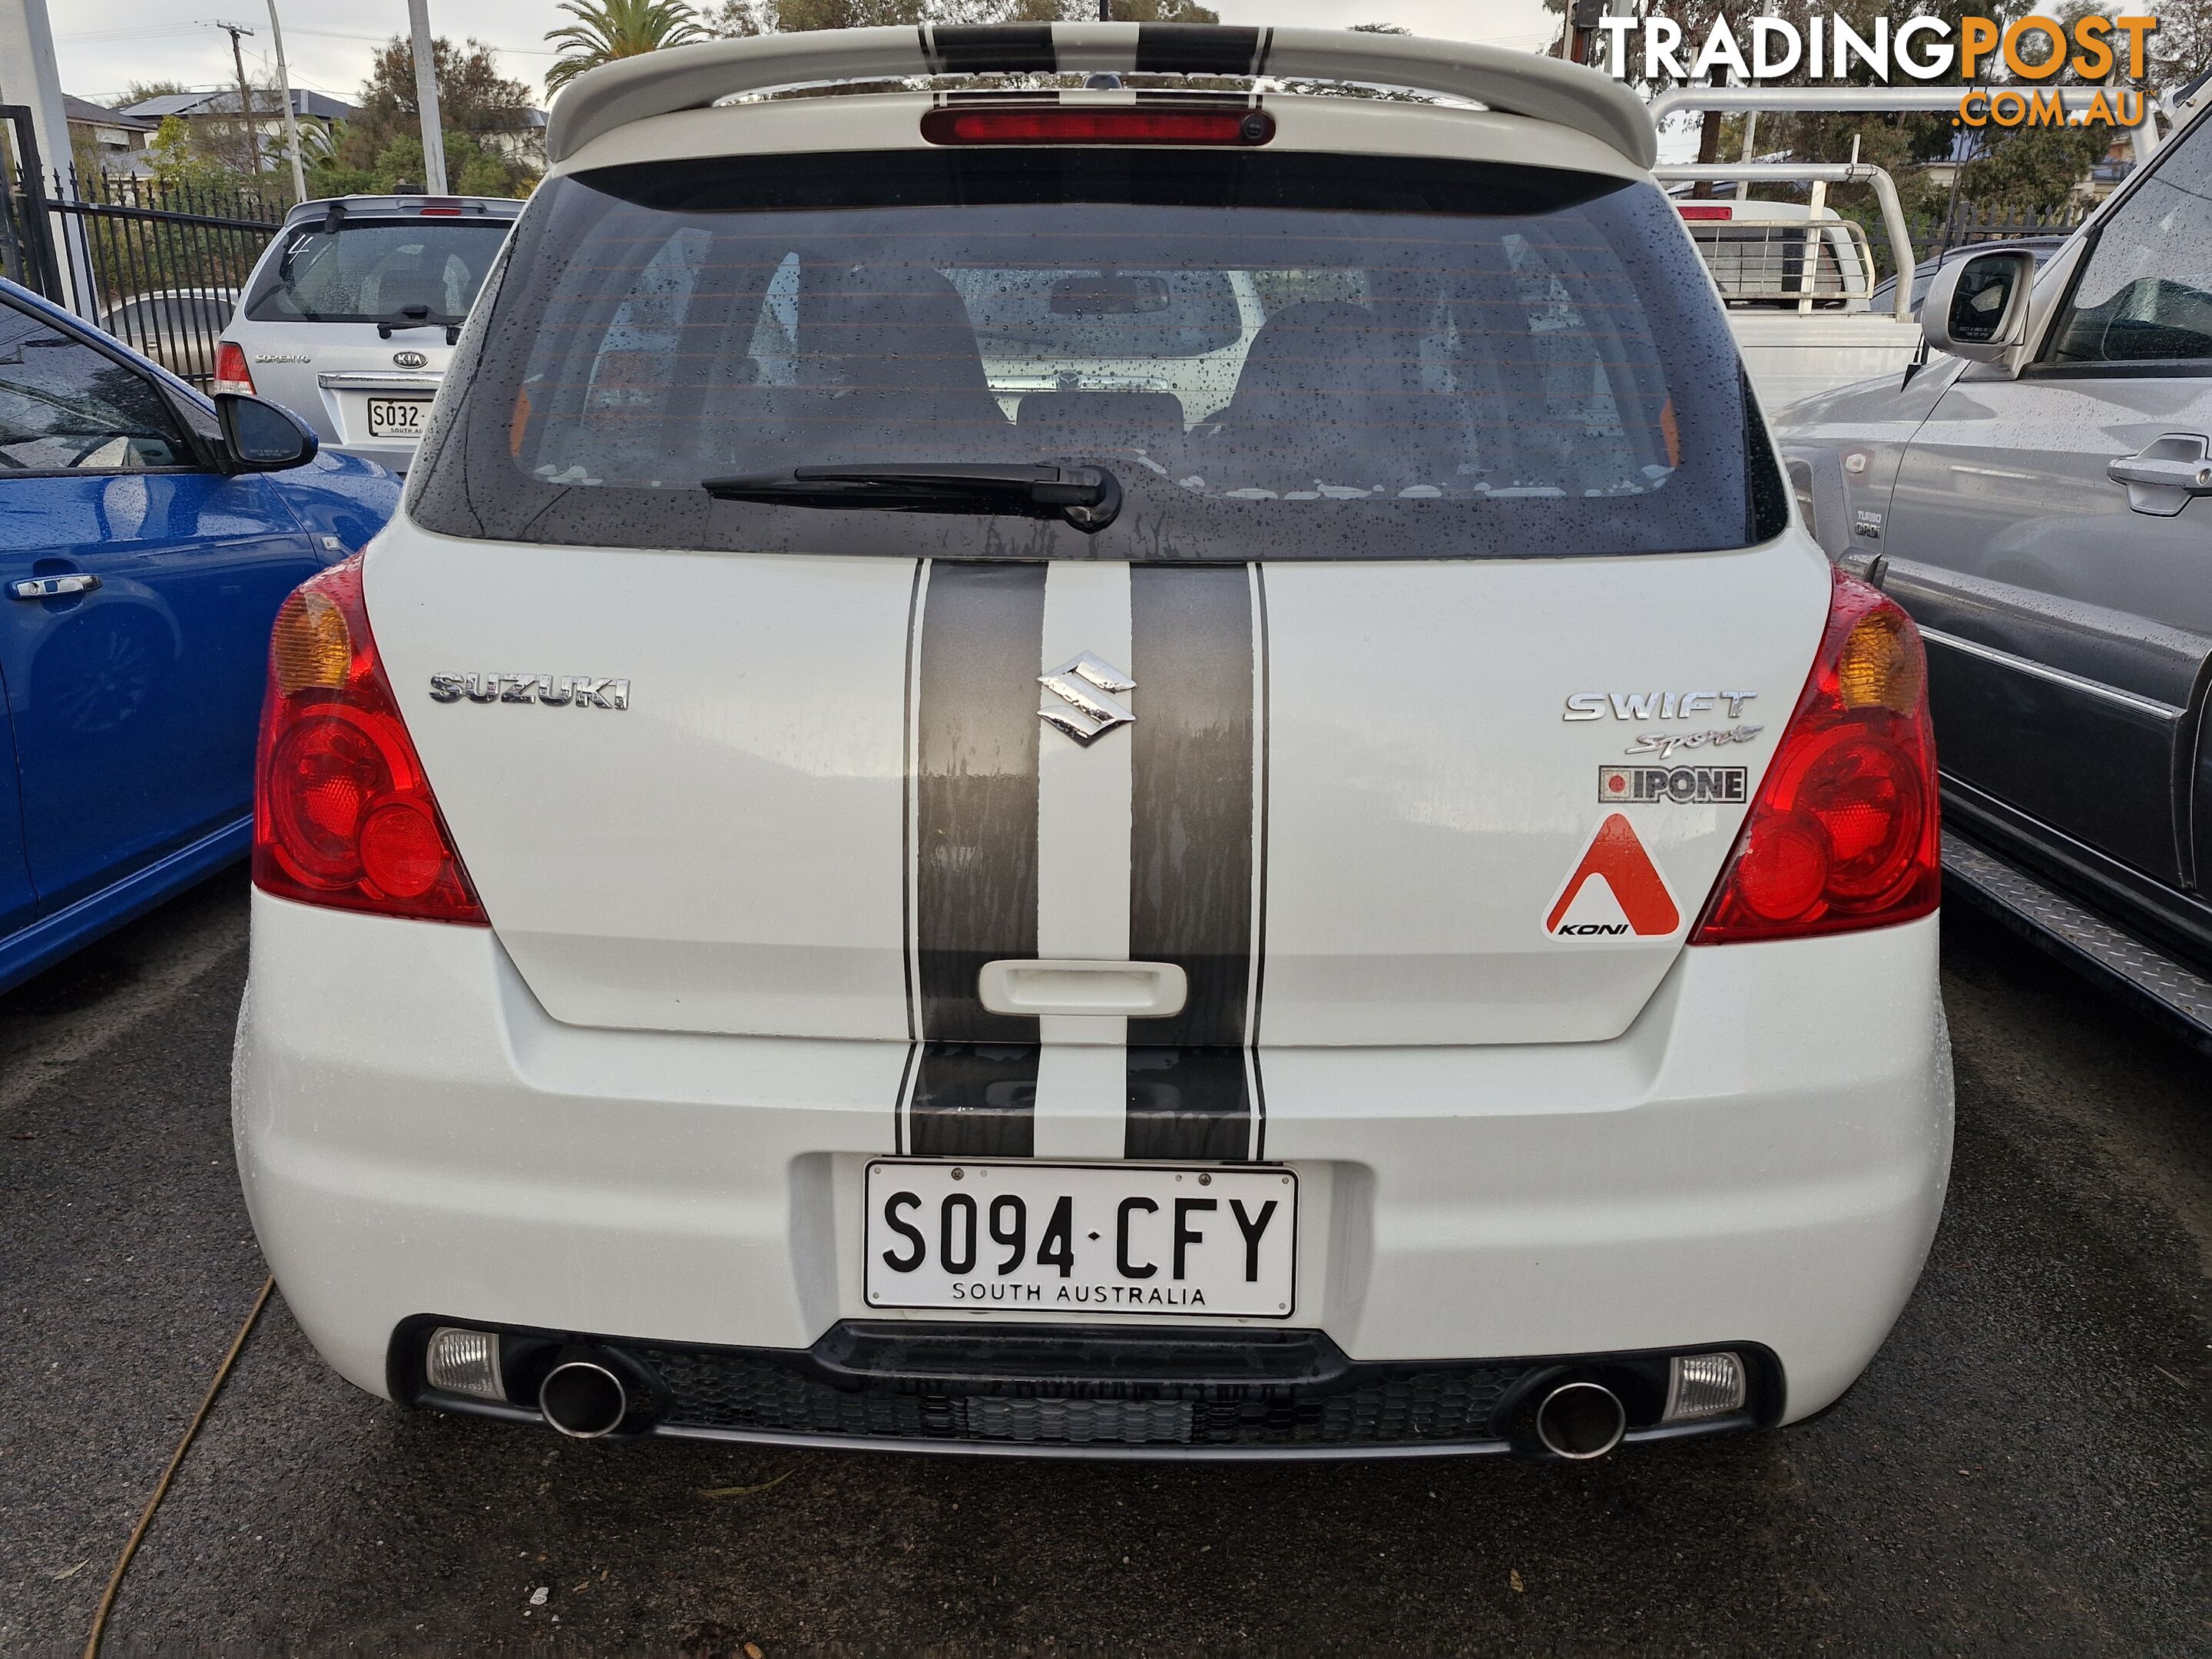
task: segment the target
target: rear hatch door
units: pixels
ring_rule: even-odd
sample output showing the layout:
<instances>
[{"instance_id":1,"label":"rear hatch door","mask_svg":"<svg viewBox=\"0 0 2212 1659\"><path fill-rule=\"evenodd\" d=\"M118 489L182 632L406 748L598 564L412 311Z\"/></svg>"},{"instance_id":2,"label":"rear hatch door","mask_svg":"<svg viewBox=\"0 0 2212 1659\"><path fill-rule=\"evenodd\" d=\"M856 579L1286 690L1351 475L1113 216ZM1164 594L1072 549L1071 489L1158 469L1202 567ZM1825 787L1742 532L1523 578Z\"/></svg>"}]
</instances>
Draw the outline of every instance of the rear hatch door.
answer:
<instances>
[{"instance_id":1,"label":"rear hatch door","mask_svg":"<svg viewBox=\"0 0 2212 1659\"><path fill-rule=\"evenodd\" d=\"M456 544L396 526L371 555L367 592L380 648L465 861L516 967L556 1018L610 1027L990 1042L1039 1040L1036 1019L988 1012L976 986L985 963L1034 957L1170 962L1188 976L1185 1012L1127 1030L1137 1042L1388 1044L1583 1041L1624 1030L1679 951L1728 851L1820 637L1828 577L1809 546L1642 559L1169 567L769 555L713 556Z\"/></svg>"}]
</instances>

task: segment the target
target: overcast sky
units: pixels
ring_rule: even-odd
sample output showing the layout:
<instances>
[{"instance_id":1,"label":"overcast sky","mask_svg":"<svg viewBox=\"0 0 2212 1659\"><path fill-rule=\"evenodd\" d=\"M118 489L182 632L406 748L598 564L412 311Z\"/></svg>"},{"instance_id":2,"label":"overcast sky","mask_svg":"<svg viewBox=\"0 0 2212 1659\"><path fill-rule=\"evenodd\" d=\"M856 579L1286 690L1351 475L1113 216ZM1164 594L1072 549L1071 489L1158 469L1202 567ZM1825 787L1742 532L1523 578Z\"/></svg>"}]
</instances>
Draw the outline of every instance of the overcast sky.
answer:
<instances>
[{"instance_id":1,"label":"overcast sky","mask_svg":"<svg viewBox=\"0 0 2212 1659\"><path fill-rule=\"evenodd\" d=\"M249 73L274 72L264 0L49 0L64 90L79 96L106 100L133 82L175 81L193 87L229 83L233 76L229 38L208 20L239 22L257 31L245 41ZM1338 26L1377 21L1395 22L1420 33L1532 49L1552 38L1557 21L1536 0L1214 0L1225 21ZM350 99L364 78L374 47L408 27L405 0L356 0L342 7L325 1L279 0L292 83ZM455 40L472 35L500 49L504 70L535 88L552 55L542 37L566 19L550 0L430 0L433 28Z\"/></svg>"}]
</instances>

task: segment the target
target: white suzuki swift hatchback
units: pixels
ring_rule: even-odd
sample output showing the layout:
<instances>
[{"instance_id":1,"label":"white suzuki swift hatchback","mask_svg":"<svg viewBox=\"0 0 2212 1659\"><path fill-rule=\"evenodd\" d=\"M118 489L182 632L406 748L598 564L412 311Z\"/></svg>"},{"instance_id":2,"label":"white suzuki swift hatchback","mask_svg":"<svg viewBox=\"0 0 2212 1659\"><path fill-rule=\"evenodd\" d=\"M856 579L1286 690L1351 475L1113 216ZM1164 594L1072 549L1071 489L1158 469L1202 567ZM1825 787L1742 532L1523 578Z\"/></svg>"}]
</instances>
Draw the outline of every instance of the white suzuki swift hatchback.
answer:
<instances>
[{"instance_id":1,"label":"white suzuki swift hatchback","mask_svg":"<svg viewBox=\"0 0 2212 1659\"><path fill-rule=\"evenodd\" d=\"M1792 511L1711 281L1650 173L1653 130L1619 86L1558 62L1453 43L1310 30L1056 25L810 33L654 52L580 77L552 112L552 173L520 217L441 391L403 514L363 556L302 587L276 623L260 757L252 975L239 1046L234 1117L246 1196L287 1302L337 1370L407 1405L600 1433L939 1449L1223 1458L1521 1451L1559 1455L1800 1419L1835 1400L1869 1362L1912 1287L1942 1207L1952 1109L1936 975L1937 807L1919 641L1893 603L1832 571ZM1455 102L1219 90L1266 76L1412 87ZM876 89L794 99L750 95L842 79Z\"/></svg>"}]
</instances>

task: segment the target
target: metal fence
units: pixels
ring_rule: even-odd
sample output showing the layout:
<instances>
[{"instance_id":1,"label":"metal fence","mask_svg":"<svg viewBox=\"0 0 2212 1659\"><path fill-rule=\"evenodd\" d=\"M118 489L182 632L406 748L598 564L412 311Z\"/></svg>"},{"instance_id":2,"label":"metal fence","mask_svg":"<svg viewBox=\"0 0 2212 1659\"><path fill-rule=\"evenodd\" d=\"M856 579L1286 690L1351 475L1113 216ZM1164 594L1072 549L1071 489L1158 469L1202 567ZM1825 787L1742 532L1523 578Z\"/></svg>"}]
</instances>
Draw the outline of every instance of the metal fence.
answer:
<instances>
[{"instance_id":1,"label":"metal fence","mask_svg":"<svg viewBox=\"0 0 2212 1659\"><path fill-rule=\"evenodd\" d=\"M127 175L47 173L26 167L0 185L0 271L78 313L177 374L204 386L211 379L218 337L229 319L246 277L284 216L285 203L246 191L198 188Z\"/></svg>"}]
</instances>

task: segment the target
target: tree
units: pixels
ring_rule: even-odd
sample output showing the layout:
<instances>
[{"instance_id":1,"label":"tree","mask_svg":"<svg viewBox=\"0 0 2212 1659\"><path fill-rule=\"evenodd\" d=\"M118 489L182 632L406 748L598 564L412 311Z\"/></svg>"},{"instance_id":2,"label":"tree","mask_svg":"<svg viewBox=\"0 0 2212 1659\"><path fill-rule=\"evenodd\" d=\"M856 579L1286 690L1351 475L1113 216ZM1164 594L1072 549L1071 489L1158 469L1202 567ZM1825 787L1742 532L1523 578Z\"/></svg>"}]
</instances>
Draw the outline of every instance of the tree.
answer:
<instances>
[{"instance_id":1,"label":"tree","mask_svg":"<svg viewBox=\"0 0 2212 1659\"><path fill-rule=\"evenodd\" d=\"M686 0L564 0L557 9L579 21L546 33L544 39L557 45L561 55L544 75L548 91L555 90L586 70L612 61L660 49L695 43L712 37Z\"/></svg>"},{"instance_id":2,"label":"tree","mask_svg":"<svg viewBox=\"0 0 2212 1659\"><path fill-rule=\"evenodd\" d=\"M494 50L472 39L461 50L442 37L432 45L449 178L463 193L498 197L526 194L538 170L508 154L514 135L527 131L532 94L525 84L501 74ZM422 188L424 175L411 45L395 36L377 52L359 94L355 115L342 127L331 154L310 159L310 189L319 195L389 191L404 185Z\"/></svg>"}]
</instances>

